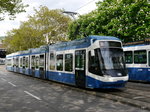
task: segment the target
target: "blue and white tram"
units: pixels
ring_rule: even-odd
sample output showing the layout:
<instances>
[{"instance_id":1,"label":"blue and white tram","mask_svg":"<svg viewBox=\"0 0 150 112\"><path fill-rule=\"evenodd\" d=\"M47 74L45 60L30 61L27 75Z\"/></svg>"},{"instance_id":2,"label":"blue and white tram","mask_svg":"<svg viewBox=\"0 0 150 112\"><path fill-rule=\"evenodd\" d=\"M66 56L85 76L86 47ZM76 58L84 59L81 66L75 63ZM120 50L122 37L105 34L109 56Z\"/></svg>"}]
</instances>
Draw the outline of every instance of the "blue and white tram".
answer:
<instances>
[{"instance_id":1,"label":"blue and white tram","mask_svg":"<svg viewBox=\"0 0 150 112\"><path fill-rule=\"evenodd\" d=\"M142 44L138 44L140 45L132 45L124 46L123 48L125 55L126 66L127 66L129 76L129 80L136 81L146 81L150 82L150 45Z\"/></svg>"},{"instance_id":2,"label":"blue and white tram","mask_svg":"<svg viewBox=\"0 0 150 112\"><path fill-rule=\"evenodd\" d=\"M31 52L25 57L28 57L30 75L34 77L36 77L55 81L68 84L73 85L80 87L91 88L117 88L124 87L128 79L128 77L125 66L125 61L124 63L122 44L120 40L118 38L105 36L88 36L88 37L81 39L68 42L64 42L58 43L51 45L29 50ZM9 55L6 57L8 61L12 58ZM7 69L8 71L11 67L8 62ZM18 63L21 64L21 61ZM24 57L22 56L20 55L20 57Z\"/></svg>"}]
</instances>

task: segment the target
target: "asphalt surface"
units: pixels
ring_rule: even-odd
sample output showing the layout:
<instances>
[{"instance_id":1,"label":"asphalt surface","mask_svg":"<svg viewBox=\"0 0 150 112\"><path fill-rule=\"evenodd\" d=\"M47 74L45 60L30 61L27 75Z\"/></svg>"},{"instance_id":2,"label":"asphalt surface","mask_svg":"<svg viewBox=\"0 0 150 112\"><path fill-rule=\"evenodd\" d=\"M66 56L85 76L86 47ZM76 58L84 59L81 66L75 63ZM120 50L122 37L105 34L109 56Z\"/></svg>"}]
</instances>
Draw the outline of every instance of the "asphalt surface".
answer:
<instances>
[{"instance_id":1,"label":"asphalt surface","mask_svg":"<svg viewBox=\"0 0 150 112\"><path fill-rule=\"evenodd\" d=\"M45 81L31 77L11 72L7 72L4 68L4 66L0 66L0 112L148 112L147 110L143 110L139 108L117 102L107 99L95 96L91 94L84 93L84 92L77 91L74 89L70 89L74 87L72 87L57 83L49 81Z\"/></svg>"}]
</instances>

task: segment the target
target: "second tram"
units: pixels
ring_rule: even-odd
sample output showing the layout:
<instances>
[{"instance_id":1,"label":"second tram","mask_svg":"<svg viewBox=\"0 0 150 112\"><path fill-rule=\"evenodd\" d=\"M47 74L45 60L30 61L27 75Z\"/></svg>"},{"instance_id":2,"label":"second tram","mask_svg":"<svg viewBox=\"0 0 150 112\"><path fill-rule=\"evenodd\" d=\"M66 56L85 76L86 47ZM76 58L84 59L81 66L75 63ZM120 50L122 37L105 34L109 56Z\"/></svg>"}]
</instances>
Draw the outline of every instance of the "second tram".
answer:
<instances>
[{"instance_id":1,"label":"second tram","mask_svg":"<svg viewBox=\"0 0 150 112\"><path fill-rule=\"evenodd\" d=\"M125 55L126 66L127 66L129 76L129 80L135 81L139 81L150 82L150 44L146 41L144 42L140 41L138 42L128 43L131 44L123 47Z\"/></svg>"}]
</instances>

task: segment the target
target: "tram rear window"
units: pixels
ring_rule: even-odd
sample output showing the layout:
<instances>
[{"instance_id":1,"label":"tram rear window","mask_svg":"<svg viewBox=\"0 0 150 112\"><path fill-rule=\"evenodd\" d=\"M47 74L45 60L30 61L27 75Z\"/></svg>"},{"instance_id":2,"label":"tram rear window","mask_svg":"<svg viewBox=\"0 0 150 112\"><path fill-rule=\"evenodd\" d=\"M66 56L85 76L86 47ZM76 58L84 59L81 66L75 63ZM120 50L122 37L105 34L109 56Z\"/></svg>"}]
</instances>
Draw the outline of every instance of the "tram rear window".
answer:
<instances>
[{"instance_id":1,"label":"tram rear window","mask_svg":"<svg viewBox=\"0 0 150 112\"><path fill-rule=\"evenodd\" d=\"M99 43L101 48L102 47L121 47L121 43L120 42L108 41L101 41Z\"/></svg>"}]
</instances>

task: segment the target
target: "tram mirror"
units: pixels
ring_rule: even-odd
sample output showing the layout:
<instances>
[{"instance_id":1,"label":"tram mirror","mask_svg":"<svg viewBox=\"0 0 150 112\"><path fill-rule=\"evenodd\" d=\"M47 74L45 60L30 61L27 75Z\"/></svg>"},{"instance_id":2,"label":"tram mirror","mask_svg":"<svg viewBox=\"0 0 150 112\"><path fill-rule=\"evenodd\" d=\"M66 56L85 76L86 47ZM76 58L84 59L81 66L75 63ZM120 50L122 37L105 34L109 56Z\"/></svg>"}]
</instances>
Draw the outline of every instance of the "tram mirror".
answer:
<instances>
[{"instance_id":1,"label":"tram mirror","mask_svg":"<svg viewBox=\"0 0 150 112\"><path fill-rule=\"evenodd\" d=\"M91 56L95 56L95 54L94 50L91 50Z\"/></svg>"}]
</instances>

